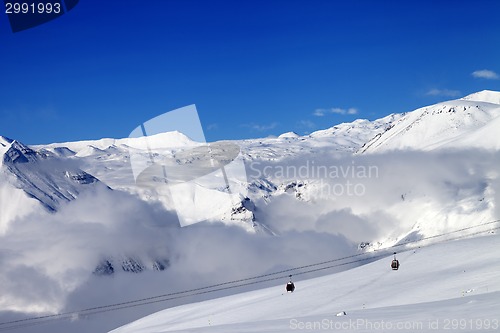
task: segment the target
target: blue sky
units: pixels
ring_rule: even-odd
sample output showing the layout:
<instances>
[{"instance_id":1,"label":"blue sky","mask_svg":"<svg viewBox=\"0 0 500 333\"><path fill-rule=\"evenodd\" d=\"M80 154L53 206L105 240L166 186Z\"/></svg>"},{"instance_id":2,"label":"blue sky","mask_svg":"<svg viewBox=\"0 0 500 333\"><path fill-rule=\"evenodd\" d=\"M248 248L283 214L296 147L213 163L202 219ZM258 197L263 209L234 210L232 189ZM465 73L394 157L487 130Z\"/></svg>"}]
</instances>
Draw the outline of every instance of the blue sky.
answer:
<instances>
[{"instance_id":1,"label":"blue sky","mask_svg":"<svg viewBox=\"0 0 500 333\"><path fill-rule=\"evenodd\" d=\"M170 110L196 103L207 140L265 137L291 131L303 134L360 118L376 119L394 112L402 112L485 89L500 90L500 36L500 1L198 1L144 0L138 1L82 1L71 11L55 20L28 30L12 34L6 15L0 12L0 60L2 64L0 79L0 134L31 144L127 136L140 123Z\"/></svg>"}]
</instances>

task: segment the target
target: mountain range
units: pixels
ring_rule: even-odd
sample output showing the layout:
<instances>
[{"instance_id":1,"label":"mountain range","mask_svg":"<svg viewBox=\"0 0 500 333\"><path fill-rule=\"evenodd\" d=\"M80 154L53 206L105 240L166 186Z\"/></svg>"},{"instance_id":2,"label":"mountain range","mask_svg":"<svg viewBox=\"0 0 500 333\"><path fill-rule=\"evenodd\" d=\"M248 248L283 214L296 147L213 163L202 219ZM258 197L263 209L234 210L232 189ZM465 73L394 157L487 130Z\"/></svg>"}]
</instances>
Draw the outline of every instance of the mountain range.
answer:
<instances>
[{"instance_id":1,"label":"mountain range","mask_svg":"<svg viewBox=\"0 0 500 333\"><path fill-rule=\"evenodd\" d=\"M185 290L196 290L202 286L291 270L319 262L336 263L338 258L367 255L367 261L342 262L328 270L344 273L321 277L323 270L303 272L293 295L282 294L273 288L168 310L116 331L123 332L178 329L242 331L255 322L255 331L272 329L274 320L283 332L290 330L284 321L297 323L337 314L379 320L419 319L427 325L434 324L412 312L421 311L429 316L438 311L440 321L450 317L449 306L465 317L476 309L492 320L498 289L495 261L500 212L499 133L500 127L500 92L483 91L460 98L373 120L361 119L304 135L288 132L277 137L208 143L196 142L176 131L140 138L107 139L28 146L13 138L0 137L0 301L2 322L16 324L30 317L71 311L113 303L129 304L130 300ZM154 303L85 321L77 315L69 321L54 322L50 331L107 331L165 307L164 303ZM393 246L403 251L408 243L421 245L398 255L402 262L398 275L389 275L387 258L376 261L380 254L391 255ZM173 306L233 294L222 287L216 294L190 295L167 304ZM427 245L470 236L493 235L428 247ZM467 305L455 297L473 296ZM238 290L244 291L258 288L250 284ZM394 307L405 307L398 316ZM186 312L185 320L174 319ZM272 286L271 280L260 286ZM311 315L299 317L305 310Z\"/></svg>"},{"instance_id":2,"label":"mountain range","mask_svg":"<svg viewBox=\"0 0 500 333\"><path fill-rule=\"evenodd\" d=\"M377 161L377 156L399 152L445 152L475 149L487 151L499 151L500 143L496 136L500 128L500 92L482 91L462 98L424 107L414 111L390 115L373 121L361 119L302 136L289 132L278 137L233 141L241 150L237 158L245 163L247 170L247 182L229 178L228 182L238 185L239 193L233 193L232 201L216 199L226 189L218 187L208 188L197 199L206 206L208 220L239 226L252 233L280 234L280 229L268 222L261 209L280 196L293 196L296 200L313 204L319 200L332 199L338 210L349 209L351 215L362 216L371 204L360 206L361 198L351 198L348 205L336 194L323 195L324 178L310 173L315 169L308 164L309 173L303 177L296 172L305 161L325 167L331 172L332 165L343 166L351 175L344 174L341 181L355 180L354 167L358 171L370 161ZM172 200L161 193L154 187L138 186L133 174L130 161L131 154L143 154L146 160L151 153L167 158L174 158L181 167L194 162L188 158L178 158L185 152L202 144L192 141L180 132L169 132L148 137L155 142L155 151L146 151L138 139L107 139L28 146L16 140L0 137L0 170L1 174L0 193L0 231L5 231L14 220L40 208L55 214L62 205L77 199L80 194L96 186L106 187L110 191L125 191L145 201L159 203L167 210L175 210ZM395 194L400 199L397 205L384 209L391 219L413 220L404 232L362 241L388 245L415 234L426 235L437 229L423 220L433 219L435 225L447 224L451 218L459 226L468 224L471 218L492 218L494 206L485 199L493 195L488 184L477 185L469 184L469 190L459 191L457 186L450 183L444 185L449 190L457 191L452 207L444 215L442 203L437 204L429 199L429 194L405 187ZM293 174L282 174L285 166L290 170L295 167ZM421 214L422 204L428 208Z\"/></svg>"}]
</instances>

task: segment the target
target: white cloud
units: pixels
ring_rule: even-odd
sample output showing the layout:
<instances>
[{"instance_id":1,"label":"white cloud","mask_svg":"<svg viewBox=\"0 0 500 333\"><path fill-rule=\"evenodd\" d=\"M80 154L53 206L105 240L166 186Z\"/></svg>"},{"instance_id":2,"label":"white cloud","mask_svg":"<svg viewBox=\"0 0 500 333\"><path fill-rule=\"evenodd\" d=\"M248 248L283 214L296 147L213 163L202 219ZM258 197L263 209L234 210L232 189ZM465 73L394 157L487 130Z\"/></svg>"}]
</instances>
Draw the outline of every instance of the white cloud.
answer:
<instances>
[{"instance_id":1,"label":"white cloud","mask_svg":"<svg viewBox=\"0 0 500 333\"><path fill-rule=\"evenodd\" d=\"M213 123L208 125L207 124L206 129L210 131L210 130L214 130L218 129L218 125L217 123Z\"/></svg>"},{"instance_id":2,"label":"white cloud","mask_svg":"<svg viewBox=\"0 0 500 333\"><path fill-rule=\"evenodd\" d=\"M314 116L324 116L324 115L329 113L333 114L346 115L353 115L358 114L358 109L352 107L347 109L341 108L320 108L316 109L313 113Z\"/></svg>"},{"instance_id":3,"label":"white cloud","mask_svg":"<svg viewBox=\"0 0 500 333\"><path fill-rule=\"evenodd\" d=\"M301 120L297 122L297 124L298 126L303 128L312 129L315 127L315 123L311 121L307 120Z\"/></svg>"},{"instance_id":4,"label":"white cloud","mask_svg":"<svg viewBox=\"0 0 500 333\"><path fill-rule=\"evenodd\" d=\"M325 110L327 109L316 109L313 113L314 116L318 116L319 117L324 116L327 111Z\"/></svg>"},{"instance_id":5,"label":"white cloud","mask_svg":"<svg viewBox=\"0 0 500 333\"><path fill-rule=\"evenodd\" d=\"M34 316L30 311L42 311L46 313L65 312L139 299L151 295L194 288L275 271L348 254L354 246L343 237L331 233L299 232L292 229L281 233L280 237L262 237L246 232L242 228L226 226L220 223L200 224L191 228L176 228L176 217L159 206L140 201L133 196L117 191L100 191L82 196L65 206L55 214L33 214L17 221L5 236L0 236L0 322L19 319ZM106 332L131 320L183 302L183 299L109 313L105 315L67 321L51 321L45 324L46 330L54 333L73 332ZM146 271L138 274L126 273L117 268L113 277L93 276L92 271L102 258L119 258L124 255L130 255L146 264L148 256L157 255L168 257L171 266L163 272ZM40 327L24 328L25 333L39 332ZM16 315L7 310L18 310ZM296 202L288 199L288 204Z\"/></svg>"},{"instance_id":6,"label":"white cloud","mask_svg":"<svg viewBox=\"0 0 500 333\"><path fill-rule=\"evenodd\" d=\"M375 166L381 171L375 176L366 178L356 173L326 178L322 187L316 187L314 200L301 201L292 193L284 193L255 202L259 209L255 211L257 219L278 233L280 237L249 234L240 228L225 226L219 223L182 228L177 227L176 217L158 205L142 202L133 196L117 191L101 191L84 195L65 206L56 214L36 213L17 219L0 238L0 322L22 319L22 314L9 313L4 310L15 308L24 311L41 309L62 312L127 301L160 294L210 285L349 255L360 241L376 241L411 230L424 205L426 212L421 221L432 215L438 234L452 216L468 216L477 220L494 210L494 218L499 218L500 181L491 178L500 163L498 155L479 151L426 152L398 152L359 156L332 154L328 146L310 155L301 154L277 161L264 161L257 166L261 170L277 170L277 162L300 171L306 160L315 162L312 170L323 170L315 167L334 165L343 169ZM145 315L188 300L173 300L166 302L74 320L48 322L44 331L57 332L105 332ZM172 265L162 273L149 271L138 274L117 273L112 278L94 276L90 273L103 256L118 256L124 253L146 259L151 253L167 256ZM335 194L336 189L348 192L347 182L362 185L364 196ZM285 177L271 176L267 179L277 185L286 181ZM40 326L23 328L24 333L40 332ZM401 216L390 214L400 206ZM320 184L309 182L307 188Z\"/></svg>"},{"instance_id":7,"label":"white cloud","mask_svg":"<svg viewBox=\"0 0 500 333\"><path fill-rule=\"evenodd\" d=\"M263 132L276 128L278 125L277 121L269 124L255 124L257 123L244 124L241 126L249 128L252 130L260 132Z\"/></svg>"},{"instance_id":8,"label":"white cloud","mask_svg":"<svg viewBox=\"0 0 500 333\"><path fill-rule=\"evenodd\" d=\"M496 80L500 78L498 74L491 70L484 69L482 70L477 70L472 73L472 76L476 78L481 78L485 79Z\"/></svg>"},{"instance_id":9,"label":"white cloud","mask_svg":"<svg viewBox=\"0 0 500 333\"><path fill-rule=\"evenodd\" d=\"M426 95L431 96L438 96L453 97L457 97L461 95L461 92L457 90L443 89L432 89L428 91L427 90Z\"/></svg>"}]
</instances>

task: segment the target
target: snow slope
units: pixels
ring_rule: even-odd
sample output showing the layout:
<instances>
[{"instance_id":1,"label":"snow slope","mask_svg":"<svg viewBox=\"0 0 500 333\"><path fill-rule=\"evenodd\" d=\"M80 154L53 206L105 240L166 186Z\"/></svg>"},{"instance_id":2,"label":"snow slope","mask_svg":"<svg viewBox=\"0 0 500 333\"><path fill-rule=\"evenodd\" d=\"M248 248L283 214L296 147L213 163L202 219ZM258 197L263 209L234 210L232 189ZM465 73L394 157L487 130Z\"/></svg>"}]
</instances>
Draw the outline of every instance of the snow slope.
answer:
<instances>
[{"instance_id":1,"label":"snow slope","mask_svg":"<svg viewBox=\"0 0 500 333\"><path fill-rule=\"evenodd\" d=\"M296 291L290 294L284 293L284 284L274 287L213 300L176 307L156 313L112 331L114 333L205 332L289 332L299 328L313 327L315 331L327 330L372 332L377 330L388 331L446 331L454 325L463 325L462 332L476 331L487 327L500 329L500 259L500 235L491 235L483 237L449 242L407 251L398 255L401 265L398 271L390 271L391 256L344 272L304 281L295 281ZM345 317L336 315L345 311ZM318 323L324 326L312 326Z\"/></svg>"},{"instance_id":2,"label":"snow slope","mask_svg":"<svg viewBox=\"0 0 500 333\"><path fill-rule=\"evenodd\" d=\"M396 121L391 122L385 131L376 135L361 148L359 152L381 152L391 150L397 150L410 149L425 150L473 147L487 149L498 149L499 143L492 128L498 128L500 112L500 92L484 91L464 97L463 99L449 101L422 108L405 114Z\"/></svg>"},{"instance_id":3,"label":"snow slope","mask_svg":"<svg viewBox=\"0 0 500 333\"><path fill-rule=\"evenodd\" d=\"M90 147L101 151L105 151L114 147L132 147L138 149L146 149L149 145L162 148L189 147L193 147L201 144L193 141L184 134L177 131L163 133L148 136L147 142L142 138L125 138L119 139L105 138L97 140L88 140L72 142L56 143L45 145L35 145L34 148L37 149L43 148L51 150L61 147L65 147L84 156L83 152L88 150Z\"/></svg>"},{"instance_id":4,"label":"snow slope","mask_svg":"<svg viewBox=\"0 0 500 333\"><path fill-rule=\"evenodd\" d=\"M71 163L68 163L58 158L48 155L43 151L37 152L17 141L12 141L4 153L0 157L2 160L2 172L5 178L10 179L14 186L23 190L29 196L37 200L50 211L55 211L61 202L67 202L76 198L79 192L87 185L98 183L98 179L80 169Z\"/></svg>"},{"instance_id":5,"label":"snow slope","mask_svg":"<svg viewBox=\"0 0 500 333\"><path fill-rule=\"evenodd\" d=\"M0 136L0 156L2 156L3 157L6 152L7 152L11 145L13 140L10 139L2 136ZM1 158L0 161L0 168L3 164L3 158Z\"/></svg>"},{"instance_id":6,"label":"snow slope","mask_svg":"<svg viewBox=\"0 0 500 333\"><path fill-rule=\"evenodd\" d=\"M495 104L499 104L500 106L500 92L488 90L482 90L484 91L477 92L469 95L460 99L464 100L490 103Z\"/></svg>"},{"instance_id":7,"label":"snow slope","mask_svg":"<svg viewBox=\"0 0 500 333\"><path fill-rule=\"evenodd\" d=\"M79 194L89 188L102 185L97 178L82 170L74 163L42 149L37 151L17 141L0 137L0 232L5 231L9 223L19 217L25 216L40 206L51 212L57 211L61 204L74 200Z\"/></svg>"}]
</instances>

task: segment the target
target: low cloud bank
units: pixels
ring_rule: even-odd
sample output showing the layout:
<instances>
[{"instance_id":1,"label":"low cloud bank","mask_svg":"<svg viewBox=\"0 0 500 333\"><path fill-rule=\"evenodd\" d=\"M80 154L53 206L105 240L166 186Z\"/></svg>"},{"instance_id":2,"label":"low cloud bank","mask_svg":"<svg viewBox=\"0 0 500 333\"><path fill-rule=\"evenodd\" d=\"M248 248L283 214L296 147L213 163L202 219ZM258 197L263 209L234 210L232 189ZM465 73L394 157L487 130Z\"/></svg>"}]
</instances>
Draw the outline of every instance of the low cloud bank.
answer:
<instances>
[{"instance_id":1,"label":"low cloud bank","mask_svg":"<svg viewBox=\"0 0 500 333\"><path fill-rule=\"evenodd\" d=\"M255 198L257 220L276 232L277 236L247 233L242 228L215 223L201 223L180 229L176 214L167 211L160 205L144 202L129 194L100 188L84 193L76 200L62 207L58 213L33 212L12 222L0 238L0 323L39 313L63 312L126 301L238 279L335 258L354 253L359 242L381 240L402 235L420 222L422 231L432 232L500 217L499 201L500 185L498 174L500 159L497 153L481 151L430 152L406 152L353 156L331 153L326 150L300 159L291 158L280 162L264 162L254 166L258 170L283 164L301 166L308 158L317 165L376 168L377 173L365 178L361 173L347 173L338 177L311 177L301 180L292 177L269 175L267 179L278 185L302 180L305 185L276 195L269 200ZM52 332L103 332L165 307L194 300L188 298L148 306L48 323L44 328ZM151 258L167 258L170 266L164 271L147 270L138 274L117 271L111 276L97 276L91 273L103 259L131 256L142 261L146 266L152 264ZM325 195L324 186L345 185L348 181L363 187L363 195ZM22 328L24 332L40 332L40 326Z\"/></svg>"}]
</instances>

